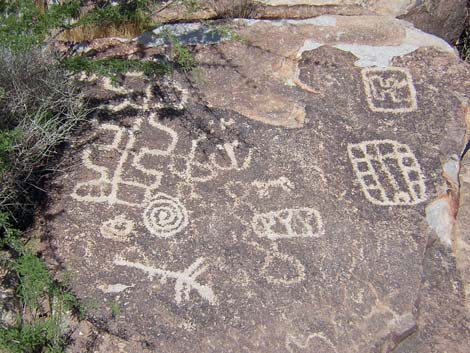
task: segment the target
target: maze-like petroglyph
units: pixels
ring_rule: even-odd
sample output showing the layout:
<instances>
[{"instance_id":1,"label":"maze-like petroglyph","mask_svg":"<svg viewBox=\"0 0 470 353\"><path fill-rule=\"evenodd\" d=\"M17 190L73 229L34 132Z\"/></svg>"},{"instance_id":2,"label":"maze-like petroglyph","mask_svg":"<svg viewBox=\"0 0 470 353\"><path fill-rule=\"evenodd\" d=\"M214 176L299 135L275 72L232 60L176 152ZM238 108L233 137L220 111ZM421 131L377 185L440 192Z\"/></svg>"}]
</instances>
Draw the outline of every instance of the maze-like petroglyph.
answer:
<instances>
[{"instance_id":1,"label":"maze-like petroglyph","mask_svg":"<svg viewBox=\"0 0 470 353\"><path fill-rule=\"evenodd\" d=\"M188 224L188 214L186 209L182 203L176 198L171 197L163 193L157 193L144 212L144 224L151 233L159 237L166 238L175 235L183 230Z\"/></svg>"},{"instance_id":2,"label":"maze-like petroglyph","mask_svg":"<svg viewBox=\"0 0 470 353\"><path fill-rule=\"evenodd\" d=\"M201 297L213 305L217 304L217 299L212 289L207 285L203 285L195 279L207 270L208 266L204 265L205 259L201 257L195 260L191 265L182 271L171 271L146 265L141 263L129 261L121 258L117 258L112 262L116 265L137 269L146 273L150 281L153 281L154 277L160 277L160 283L165 284L169 278L176 280L175 285L175 302L179 305L181 305L183 301L189 301L191 290L195 290Z\"/></svg>"},{"instance_id":3,"label":"maze-like petroglyph","mask_svg":"<svg viewBox=\"0 0 470 353\"><path fill-rule=\"evenodd\" d=\"M362 76L368 105L371 110L375 112L402 113L411 112L417 110L417 102L416 91L410 74L406 69L400 68L389 68L385 69L379 68L366 68L362 70Z\"/></svg>"},{"instance_id":4,"label":"maze-like petroglyph","mask_svg":"<svg viewBox=\"0 0 470 353\"><path fill-rule=\"evenodd\" d=\"M152 149L143 147L134 152L136 141L136 136L142 127L144 121L141 117L137 119L130 130L111 124L102 124L99 130L112 133L112 142L93 146L100 156L100 152L114 152L120 157L114 170L104 166L93 160L93 155L91 147L83 152L82 159L86 167L98 174L98 178L76 184L71 195L75 200L88 203L104 203L110 205L121 205L139 209L144 208L143 215L144 224L151 234L164 238L174 236L185 228L188 223L188 214L183 204L177 199L163 193L155 193L160 185L163 173L153 168L146 167L142 161L148 157L170 157L176 147L178 139L176 132L158 122L155 114L151 114L147 121L150 126L168 137L171 142L159 149ZM130 160L132 166L146 175L149 181L147 184L124 178L124 166ZM102 234L106 237L115 237L120 235L115 229L121 220L112 220L102 225ZM127 193L120 192L123 187Z\"/></svg>"},{"instance_id":5,"label":"maze-like petroglyph","mask_svg":"<svg viewBox=\"0 0 470 353\"><path fill-rule=\"evenodd\" d=\"M258 236L267 238L271 240L286 238L305 237L319 237L324 234L322 218L320 214L316 209L305 207L301 208L287 209L258 214L255 214L252 221L252 226L254 231Z\"/></svg>"},{"instance_id":6,"label":"maze-like petroglyph","mask_svg":"<svg viewBox=\"0 0 470 353\"><path fill-rule=\"evenodd\" d=\"M392 140L373 140L355 144L348 144L348 154L358 181L364 194L369 201L374 204L384 206L407 205L416 205L426 200L426 188L423 174L420 166L415 156L408 146Z\"/></svg>"}]
</instances>

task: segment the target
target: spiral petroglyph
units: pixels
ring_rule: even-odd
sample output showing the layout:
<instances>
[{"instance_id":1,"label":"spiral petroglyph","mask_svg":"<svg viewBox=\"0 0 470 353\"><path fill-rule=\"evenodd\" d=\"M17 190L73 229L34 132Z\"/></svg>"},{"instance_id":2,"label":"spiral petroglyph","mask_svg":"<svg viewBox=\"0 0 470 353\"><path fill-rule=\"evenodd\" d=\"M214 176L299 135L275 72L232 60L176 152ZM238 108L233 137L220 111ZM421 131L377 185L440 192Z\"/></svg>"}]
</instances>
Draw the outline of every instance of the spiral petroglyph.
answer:
<instances>
[{"instance_id":1,"label":"spiral petroglyph","mask_svg":"<svg viewBox=\"0 0 470 353\"><path fill-rule=\"evenodd\" d=\"M182 203L177 199L163 193L158 193L153 201L151 201L144 212L144 223L146 227L150 232L158 237L167 238L175 235L183 230L188 224L188 214L186 209Z\"/></svg>"}]
</instances>

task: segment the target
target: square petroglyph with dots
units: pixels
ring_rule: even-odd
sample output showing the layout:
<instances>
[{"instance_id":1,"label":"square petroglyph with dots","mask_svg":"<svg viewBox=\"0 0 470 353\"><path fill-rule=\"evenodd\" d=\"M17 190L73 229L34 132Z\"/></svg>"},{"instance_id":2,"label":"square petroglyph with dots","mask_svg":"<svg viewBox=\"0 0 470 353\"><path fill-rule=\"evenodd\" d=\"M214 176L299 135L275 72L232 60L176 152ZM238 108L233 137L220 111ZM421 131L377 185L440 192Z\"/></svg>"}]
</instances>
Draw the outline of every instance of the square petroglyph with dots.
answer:
<instances>
[{"instance_id":1,"label":"square petroglyph with dots","mask_svg":"<svg viewBox=\"0 0 470 353\"><path fill-rule=\"evenodd\" d=\"M406 113L415 111L417 108L417 99L416 92L411 75L406 69L398 68L389 68L385 69L379 68L366 68L362 70L362 75L367 102L370 109L375 112L390 113Z\"/></svg>"}]
</instances>

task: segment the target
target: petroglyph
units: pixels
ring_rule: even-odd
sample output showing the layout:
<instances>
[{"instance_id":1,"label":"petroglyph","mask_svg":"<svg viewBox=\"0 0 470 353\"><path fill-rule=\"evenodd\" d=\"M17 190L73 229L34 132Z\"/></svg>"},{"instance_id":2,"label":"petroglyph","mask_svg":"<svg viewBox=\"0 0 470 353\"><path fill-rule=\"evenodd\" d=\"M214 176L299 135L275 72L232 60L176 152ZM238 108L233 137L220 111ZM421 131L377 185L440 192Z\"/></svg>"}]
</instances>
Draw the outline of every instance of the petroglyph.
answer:
<instances>
[{"instance_id":1,"label":"petroglyph","mask_svg":"<svg viewBox=\"0 0 470 353\"><path fill-rule=\"evenodd\" d=\"M177 132L159 123L155 114L151 114L147 121L151 127L169 137L171 142L159 149L143 147L134 152L136 141L136 135L142 127L143 119L137 119L131 129L127 129L111 124L103 124L100 129L112 133L112 141L107 144L102 144L94 147L98 152L105 151L119 153L119 160L114 171L107 167L99 165L93 161L91 149L84 150L82 159L86 167L98 173L99 177L88 181L77 183L71 195L76 201L96 203L105 203L109 205L122 205L137 208L144 208L143 216L144 224L151 233L159 237L165 238L175 235L184 229L188 223L188 214L183 204L177 199L162 193L154 194L160 185L163 173L155 169L145 167L142 161L148 157L170 157L175 150L178 139ZM126 236L133 230L135 224L131 221L125 221L124 216L119 216L114 219L103 224L100 231L106 238L126 240ZM149 177L150 183L146 184L135 181L131 179L127 180L123 177L124 167L128 160L132 161L132 166ZM133 192L126 193L126 197L120 196L122 187Z\"/></svg>"},{"instance_id":2,"label":"petroglyph","mask_svg":"<svg viewBox=\"0 0 470 353\"><path fill-rule=\"evenodd\" d=\"M217 299L212 289L207 285L201 284L195 279L207 270L208 266L203 264L206 260L202 257L197 258L189 267L182 271L171 271L150 266L141 263L128 261L118 257L113 262L115 265L128 267L137 269L146 273L150 281L153 281L155 277L160 277L160 283L165 284L169 278L176 280L175 285L175 302L179 305L181 305L183 301L189 301L191 290L195 290L200 296L212 305L217 304Z\"/></svg>"},{"instance_id":3,"label":"petroglyph","mask_svg":"<svg viewBox=\"0 0 470 353\"><path fill-rule=\"evenodd\" d=\"M265 276L267 282L271 284L290 286L302 282L305 278L305 266L296 258L287 254L275 250L271 252L267 252L267 255L264 259L263 265L261 268L260 273ZM285 271L287 267L290 271ZM282 276L282 272L285 272L284 276ZM287 274L286 272L291 272L291 274Z\"/></svg>"},{"instance_id":4,"label":"petroglyph","mask_svg":"<svg viewBox=\"0 0 470 353\"><path fill-rule=\"evenodd\" d=\"M416 205L426 200L426 188L423 174L420 166L415 156L407 145L391 140L373 140L355 144L348 144L348 154L358 181L364 194L369 201L374 204L384 206L407 205Z\"/></svg>"},{"instance_id":5,"label":"petroglyph","mask_svg":"<svg viewBox=\"0 0 470 353\"><path fill-rule=\"evenodd\" d=\"M335 346L331 341L323 332L319 332L309 334L307 337L297 337L290 334L287 335L286 340L285 346L288 352L292 353L303 352L328 353L338 353L338 352Z\"/></svg>"},{"instance_id":6,"label":"petroglyph","mask_svg":"<svg viewBox=\"0 0 470 353\"><path fill-rule=\"evenodd\" d=\"M259 197L270 197L270 189L274 189L278 188L285 192L292 192L295 188L294 184L286 177L282 176L276 179L265 181L255 181L251 184L258 189L257 193Z\"/></svg>"},{"instance_id":7,"label":"petroglyph","mask_svg":"<svg viewBox=\"0 0 470 353\"><path fill-rule=\"evenodd\" d=\"M123 215L119 215L105 222L104 222L100 228L101 235L105 238L110 239L118 241L125 241L129 240L129 236L135 228L135 224L134 221L128 219Z\"/></svg>"},{"instance_id":8,"label":"petroglyph","mask_svg":"<svg viewBox=\"0 0 470 353\"><path fill-rule=\"evenodd\" d=\"M308 238L319 237L324 234L322 218L319 212L312 208L303 207L303 208L287 209L258 214L253 217L252 226L255 233L259 236L274 240L285 238L303 237Z\"/></svg>"},{"instance_id":9,"label":"petroglyph","mask_svg":"<svg viewBox=\"0 0 470 353\"><path fill-rule=\"evenodd\" d=\"M197 160L196 154L201 143L207 139L207 136L202 135L197 138L192 140L191 145L191 149L186 157L174 156L175 163L169 166L172 172L188 182L207 182L217 177L219 171L239 171L248 169L251 163L253 151L249 148L246 150L241 148L238 140L216 146L221 152L210 154L207 162L203 163ZM181 171L175 167L180 159L184 165Z\"/></svg>"},{"instance_id":10,"label":"petroglyph","mask_svg":"<svg viewBox=\"0 0 470 353\"><path fill-rule=\"evenodd\" d=\"M151 233L159 237L166 238L173 236L182 231L188 224L188 214L186 209L182 203L177 199L169 196L163 193L158 193L145 210L143 219L146 227Z\"/></svg>"},{"instance_id":11,"label":"petroglyph","mask_svg":"<svg viewBox=\"0 0 470 353\"><path fill-rule=\"evenodd\" d=\"M375 112L402 113L411 112L417 110L417 102L416 91L410 74L406 69L394 67L385 69L379 68L365 68L361 71L368 105L371 110Z\"/></svg>"},{"instance_id":12,"label":"petroglyph","mask_svg":"<svg viewBox=\"0 0 470 353\"><path fill-rule=\"evenodd\" d=\"M235 141L221 145L218 145L219 150L223 151L228 159L230 163L225 166L220 164L217 160L217 155L213 153L210 157L211 161L215 167L221 170L234 170L238 171L247 169L250 165L252 157L252 151L253 150L249 149L247 155L243 158L238 158L236 152L239 145L239 141L235 140ZM239 159L244 161L240 164Z\"/></svg>"},{"instance_id":13,"label":"petroglyph","mask_svg":"<svg viewBox=\"0 0 470 353\"><path fill-rule=\"evenodd\" d=\"M93 160L92 149L88 148L83 152L82 159L85 166L99 174L99 178L83 182L77 183L73 190L71 197L78 201L96 203L105 203L109 205L124 205L134 207L139 207L141 202L132 201L121 199L118 195L119 190L122 186L131 188L137 193L145 193L145 198L150 199L153 190L159 186L161 179L162 173L155 173L152 183L148 185L130 180L123 180L123 166L131 156L131 150L134 146L136 141L135 132L140 129L143 119L137 119L131 129L127 129L111 124L104 124L99 129L115 133L112 143L108 144L100 145L94 147L98 152L103 151L113 151L119 153L119 158L115 170L96 164ZM118 147L125 143L125 148Z\"/></svg>"}]
</instances>

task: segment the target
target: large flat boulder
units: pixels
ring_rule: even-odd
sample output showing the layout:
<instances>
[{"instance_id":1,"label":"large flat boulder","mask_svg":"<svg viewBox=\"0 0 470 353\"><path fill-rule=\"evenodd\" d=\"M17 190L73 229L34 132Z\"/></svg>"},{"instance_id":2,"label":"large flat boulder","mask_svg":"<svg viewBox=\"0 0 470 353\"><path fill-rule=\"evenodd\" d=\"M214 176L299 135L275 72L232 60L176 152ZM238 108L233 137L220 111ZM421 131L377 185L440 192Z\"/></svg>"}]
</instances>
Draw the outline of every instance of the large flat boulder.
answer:
<instances>
[{"instance_id":1,"label":"large flat boulder","mask_svg":"<svg viewBox=\"0 0 470 353\"><path fill-rule=\"evenodd\" d=\"M450 42L457 40L464 29L468 13L468 4L466 0L357 0L216 0L206 2L195 8L187 7L182 3L165 7L164 9L155 14L155 20L162 22L170 22L179 21L183 18L188 19L233 18L245 17L262 19L266 18L273 19L277 18L282 19L288 18L295 19L309 18L326 14L335 15L377 15L397 17L402 18L414 24L417 28L439 36Z\"/></svg>"},{"instance_id":2,"label":"large flat boulder","mask_svg":"<svg viewBox=\"0 0 470 353\"><path fill-rule=\"evenodd\" d=\"M469 343L465 283L455 259L455 219L458 208L458 168L467 137L463 106L470 93L467 82L470 70L444 41L388 16L347 17L331 16L302 21L233 21L234 41L222 37L205 45L204 29L177 26L174 33L195 46L199 68L197 78L175 75L172 81L128 74L118 88L106 80L84 77L90 95L102 102L92 131L83 135L67 154L68 170L51 184L51 201L46 212L49 247L45 256L68 276L74 291L89 307L89 321L144 352L359 352L423 352L451 341L451 352L464 352ZM139 55L162 45L155 33L140 39ZM453 311L454 326L442 319L443 307Z\"/></svg>"}]
</instances>

